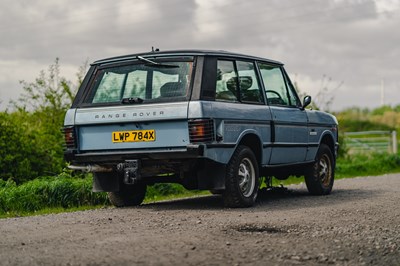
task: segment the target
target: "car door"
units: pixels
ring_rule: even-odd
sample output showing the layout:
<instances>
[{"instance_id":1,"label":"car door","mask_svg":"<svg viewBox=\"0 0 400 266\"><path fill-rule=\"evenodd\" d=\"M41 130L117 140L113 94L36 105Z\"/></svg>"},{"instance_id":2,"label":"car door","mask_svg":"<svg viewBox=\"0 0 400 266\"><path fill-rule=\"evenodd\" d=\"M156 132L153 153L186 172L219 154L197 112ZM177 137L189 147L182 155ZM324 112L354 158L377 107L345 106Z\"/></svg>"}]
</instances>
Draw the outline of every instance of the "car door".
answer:
<instances>
[{"instance_id":1,"label":"car door","mask_svg":"<svg viewBox=\"0 0 400 266\"><path fill-rule=\"evenodd\" d=\"M282 66L263 63L258 63L259 68L266 95L267 103L270 107L272 118L271 134L272 152L269 164L271 165L297 163L304 162L306 157L308 142L308 124L307 113L301 107L301 103Z\"/></svg>"}]
</instances>

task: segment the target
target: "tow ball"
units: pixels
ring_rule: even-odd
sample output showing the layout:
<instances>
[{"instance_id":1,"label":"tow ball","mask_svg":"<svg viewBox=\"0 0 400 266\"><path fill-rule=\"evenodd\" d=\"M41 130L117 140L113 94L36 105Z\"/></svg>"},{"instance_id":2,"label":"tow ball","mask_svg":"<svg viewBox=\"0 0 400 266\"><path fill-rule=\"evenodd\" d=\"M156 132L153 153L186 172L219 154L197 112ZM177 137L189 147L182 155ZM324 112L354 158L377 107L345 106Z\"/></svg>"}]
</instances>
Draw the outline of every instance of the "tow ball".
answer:
<instances>
[{"instance_id":1,"label":"tow ball","mask_svg":"<svg viewBox=\"0 0 400 266\"><path fill-rule=\"evenodd\" d=\"M140 161L138 160L127 160L123 163L119 163L117 166L117 170L124 173L123 181L125 184L132 185L136 184L141 180L140 169Z\"/></svg>"}]
</instances>

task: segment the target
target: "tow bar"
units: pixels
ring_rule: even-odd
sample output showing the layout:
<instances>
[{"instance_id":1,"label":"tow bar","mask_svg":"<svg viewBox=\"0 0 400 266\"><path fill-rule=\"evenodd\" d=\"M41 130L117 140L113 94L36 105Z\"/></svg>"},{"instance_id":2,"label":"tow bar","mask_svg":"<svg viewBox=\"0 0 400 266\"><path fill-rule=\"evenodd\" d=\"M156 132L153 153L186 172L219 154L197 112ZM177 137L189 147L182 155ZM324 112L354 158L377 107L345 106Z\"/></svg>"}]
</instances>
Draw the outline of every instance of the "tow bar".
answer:
<instances>
[{"instance_id":1,"label":"tow bar","mask_svg":"<svg viewBox=\"0 0 400 266\"><path fill-rule=\"evenodd\" d=\"M123 163L119 163L117 166L117 170L124 173L123 183L131 185L137 184L140 180L141 178L140 171L140 161L138 160L127 160Z\"/></svg>"}]
</instances>

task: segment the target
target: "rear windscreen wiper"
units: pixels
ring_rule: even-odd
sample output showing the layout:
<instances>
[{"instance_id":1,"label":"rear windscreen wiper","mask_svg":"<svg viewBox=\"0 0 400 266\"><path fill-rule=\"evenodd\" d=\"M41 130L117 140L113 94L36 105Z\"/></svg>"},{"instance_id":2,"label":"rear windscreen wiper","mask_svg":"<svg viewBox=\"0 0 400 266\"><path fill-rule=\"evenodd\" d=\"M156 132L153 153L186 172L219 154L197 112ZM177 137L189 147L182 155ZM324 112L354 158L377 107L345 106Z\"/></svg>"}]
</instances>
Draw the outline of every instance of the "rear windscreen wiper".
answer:
<instances>
[{"instance_id":1,"label":"rear windscreen wiper","mask_svg":"<svg viewBox=\"0 0 400 266\"><path fill-rule=\"evenodd\" d=\"M138 97L131 97L129 98L123 98L121 101L122 104L131 104L142 103L143 101L144 100Z\"/></svg>"},{"instance_id":2,"label":"rear windscreen wiper","mask_svg":"<svg viewBox=\"0 0 400 266\"><path fill-rule=\"evenodd\" d=\"M138 59L147 63L149 63L145 65L150 65L154 67L165 68L179 68L179 65L164 64L153 61L145 58L141 56L137 56L137 60Z\"/></svg>"}]
</instances>

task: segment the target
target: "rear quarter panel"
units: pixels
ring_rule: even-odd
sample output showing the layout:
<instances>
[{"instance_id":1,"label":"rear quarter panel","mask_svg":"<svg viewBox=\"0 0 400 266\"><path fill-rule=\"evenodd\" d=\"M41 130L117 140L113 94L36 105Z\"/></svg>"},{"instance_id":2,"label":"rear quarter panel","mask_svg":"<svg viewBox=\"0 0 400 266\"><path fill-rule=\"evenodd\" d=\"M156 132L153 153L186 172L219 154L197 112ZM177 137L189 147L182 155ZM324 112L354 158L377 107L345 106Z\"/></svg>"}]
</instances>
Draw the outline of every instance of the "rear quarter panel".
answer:
<instances>
[{"instance_id":1,"label":"rear quarter panel","mask_svg":"<svg viewBox=\"0 0 400 266\"><path fill-rule=\"evenodd\" d=\"M208 146L205 151L205 157L206 157L221 163L228 163L234 151L239 144L242 138L248 134L256 135L260 140L260 144L262 150L262 164L266 164L269 160L271 150L270 146L271 142L271 115L268 106L262 105L213 101L207 102L208 101L191 102L189 110L189 118L197 118L200 116L213 118L215 122L216 135L223 137L220 141ZM264 145L265 149L262 149L262 145Z\"/></svg>"}]
</instances>

